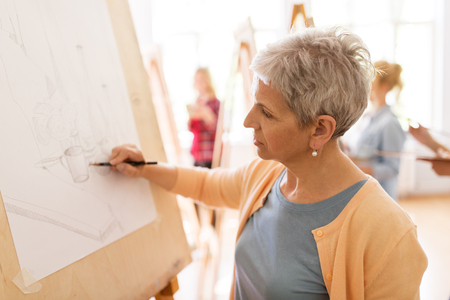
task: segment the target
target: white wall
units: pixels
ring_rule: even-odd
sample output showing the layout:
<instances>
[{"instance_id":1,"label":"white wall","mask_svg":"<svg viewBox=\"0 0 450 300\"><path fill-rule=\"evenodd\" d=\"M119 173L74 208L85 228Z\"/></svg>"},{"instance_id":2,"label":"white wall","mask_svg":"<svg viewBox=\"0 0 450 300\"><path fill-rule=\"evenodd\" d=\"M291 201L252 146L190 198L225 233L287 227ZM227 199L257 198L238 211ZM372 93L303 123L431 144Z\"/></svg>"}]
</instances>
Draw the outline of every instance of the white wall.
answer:
<instances>
[{"instance_id":1,"label":"white wall","mask_svg":"<svg viewBox=\"0 0 450 300\"><path fill-rule=\"evenodd\" d=\"M434 76L435 85L434 98L432 103L429 104L433 106L433 129L443 132L443 134L434 134L434 137L441 143L450 148L450 2L446 0L438 0L437 14L435 45L436 50L434 60L436 68L436 72ZM450 193L450 177L437 176L431 168L430 164L426 162L418 161L412 158L402 158L401 168L399 178L399 192L400 196L427 194L443 194ZM405 146L405 151L433 154L426 146L421 145L409 135ZM420 60L420 56L416 59Z\"/></svg>"},{"instance_id":2,"label":"white wall","mask_svg":"<svg viewBox=\"0 0 450 300\"><path fill-rule=\"evenodd\" d=\"M442 73L442 95L443 103L441 111L442 117L442 129L446 132L450 132L450 1L446 0L442 0L442 12L441 16L442 28L442 33L440 37L437 37L442 40L443 46L442 53L443 59L442 64L443 68Z\"/></svg>"}]
</instances>

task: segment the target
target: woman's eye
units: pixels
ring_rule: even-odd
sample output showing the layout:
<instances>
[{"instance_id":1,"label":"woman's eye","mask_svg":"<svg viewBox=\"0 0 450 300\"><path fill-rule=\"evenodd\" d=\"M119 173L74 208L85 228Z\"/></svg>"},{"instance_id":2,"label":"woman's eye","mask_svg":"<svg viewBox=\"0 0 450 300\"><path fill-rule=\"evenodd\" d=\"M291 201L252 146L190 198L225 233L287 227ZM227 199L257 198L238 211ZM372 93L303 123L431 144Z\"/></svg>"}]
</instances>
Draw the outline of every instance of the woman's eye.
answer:
<instances>
[{"instance_id":1,"label":"woman's eye","mask_svg":"<svg viewBox=\"0 0 450 300\"><path fill-rule=\"evenodd\" d=\"M272 116L270 114L265 111L267 110L262 109L263 114L267 117L269 118Z\"/></svg>"}]
</instances>

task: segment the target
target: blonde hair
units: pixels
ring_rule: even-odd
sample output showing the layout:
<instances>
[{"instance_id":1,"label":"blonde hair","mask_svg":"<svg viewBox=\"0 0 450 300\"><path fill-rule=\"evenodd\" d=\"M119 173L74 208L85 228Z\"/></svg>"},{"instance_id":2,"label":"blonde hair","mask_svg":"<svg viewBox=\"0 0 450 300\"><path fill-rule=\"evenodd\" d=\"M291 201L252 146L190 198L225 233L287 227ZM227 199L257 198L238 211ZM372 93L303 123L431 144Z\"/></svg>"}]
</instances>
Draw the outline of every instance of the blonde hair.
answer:
<instances>
[{"instance_id":1,"label":"blonde hair","mask_svg":"<svg viewBox=\"0 0 450 300\"><path fill-rule=\"evenodd\" d=\"M396 86L400 91L403 87L403 83L400 76L402 71L402 67L398 64L394 63L389 63L386 61L378 61L373 64L377 70L376 79L375 77L374 83L380 84L383 83L388 83L390 92Z\"/></svg>"},{"instance_id":2,"label":"blonde hair","mask_svg":"<svg viewBox=\"0 0 450 300\"><path fill-rule=\"evenodd\" d=\"M216 94L212 83L212 79L208 68L204 67L203 68L199 68L197 69L195 74L201 74L205 80L205 81L207 84L207 90L211 97L216 97Z\"/></svg>"},{"instance_id":3,"label":"blonde hair","mask_svg":"<svg viewBox=\"0 0 450 300\"><path fill-rule=\"evenodd\" d=\"M308 28L297 34L291 34L277 42L269 45L258 53L252 62L250 68L255 73L254 84L260 79L267 85L271 86L281 92L286 105L296 116L301 128L315 121L318 115L330 115L336 120L336 128L332 138L336 138L343 135L360 117L367 107L371 85L375 75L375 70L371 62L369 50L358 36L339 27L326 29Z\"/></svg>"}]
</instances>

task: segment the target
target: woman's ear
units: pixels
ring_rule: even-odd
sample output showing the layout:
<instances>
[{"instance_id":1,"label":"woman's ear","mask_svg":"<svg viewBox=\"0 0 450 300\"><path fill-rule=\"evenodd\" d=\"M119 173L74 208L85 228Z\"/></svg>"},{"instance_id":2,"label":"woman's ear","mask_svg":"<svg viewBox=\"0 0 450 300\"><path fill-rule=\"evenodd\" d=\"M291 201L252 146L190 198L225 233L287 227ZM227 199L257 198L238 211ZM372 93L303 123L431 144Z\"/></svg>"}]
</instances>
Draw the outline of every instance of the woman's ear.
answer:
<instances>
[{"instance_id":1,"label":"woman's ear","mask_svg":"<svg viewBox=\"0 0 450 300\"><path fill-rule=\"evenodd\" d=\"M310 147L315 150L319 149L323 146L330 140L334 133L336 128L336 120L332 117L328 115L319 115L315 124L313 124L314 127L312 137L311 135Z\"/></svg>"}]
</instances>

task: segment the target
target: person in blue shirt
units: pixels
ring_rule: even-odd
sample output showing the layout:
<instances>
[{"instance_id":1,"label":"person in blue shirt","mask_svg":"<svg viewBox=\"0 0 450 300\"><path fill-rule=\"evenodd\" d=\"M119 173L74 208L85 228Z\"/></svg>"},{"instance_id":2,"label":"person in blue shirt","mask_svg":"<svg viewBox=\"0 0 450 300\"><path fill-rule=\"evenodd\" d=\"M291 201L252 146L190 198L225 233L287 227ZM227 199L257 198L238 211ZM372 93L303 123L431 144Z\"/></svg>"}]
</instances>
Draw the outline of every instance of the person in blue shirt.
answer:
<instances>
[{"instance_id":1,"label":"person in blue shirt","mask_svg":"<svg viewBox=\"0 0 450 300\"><path fill-rule=\"evenodd\" d=\"M373 110L366 115L364 120L366 124L357 141L355 149L351 153L355 161L362 171L378 180L381 185L392 198L397 201L398 195L398 190L397 186L400 163L400 158L396 157L382 156L375 155L376 150L381 151L398 152L402 151L406 136L397 118L392 112L390 107L386 102L386 94L397 87L402 89L402 82L400 76L402 69L399 64L389 63L385 61L377 61L374 64L378 71L375 79L372 85L370 96L370 100L372 104Z\"/></svg>"}]
</instances>

